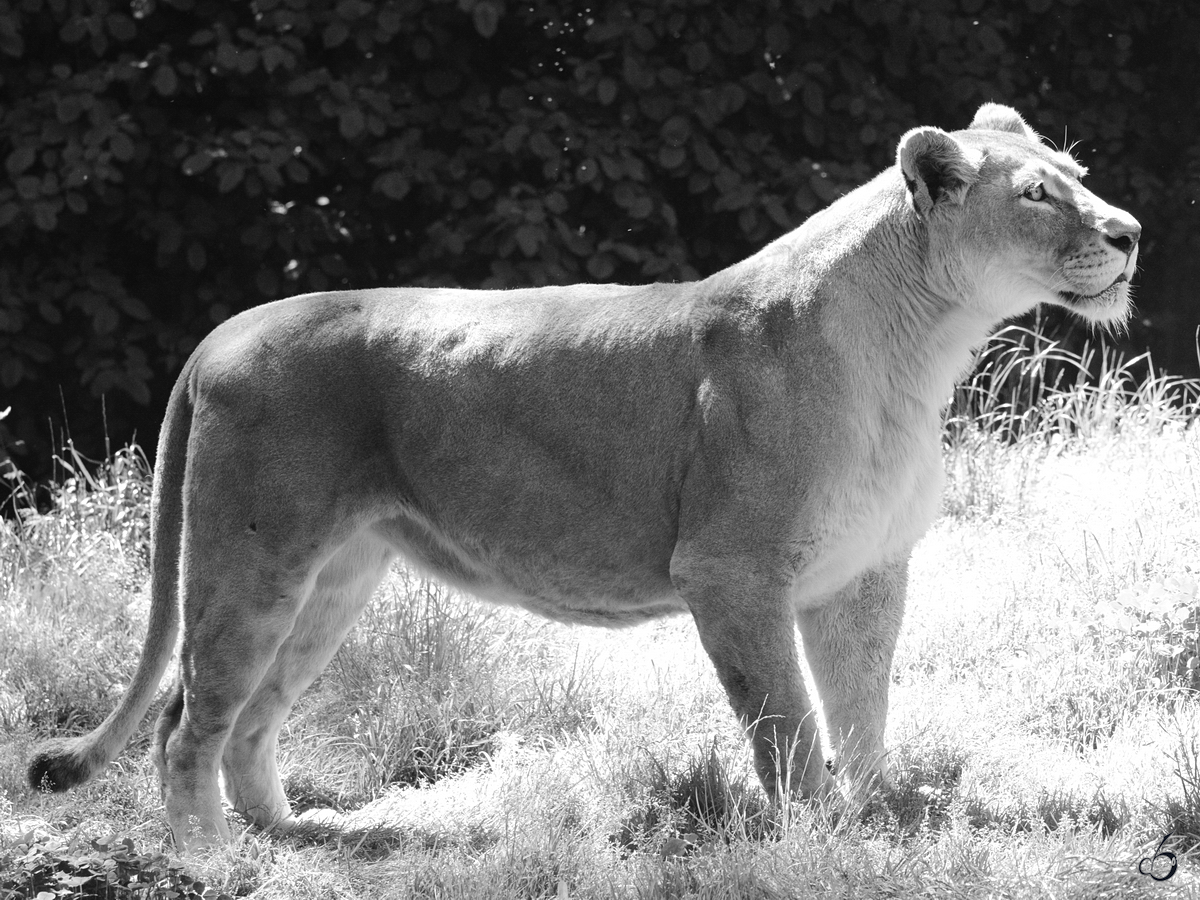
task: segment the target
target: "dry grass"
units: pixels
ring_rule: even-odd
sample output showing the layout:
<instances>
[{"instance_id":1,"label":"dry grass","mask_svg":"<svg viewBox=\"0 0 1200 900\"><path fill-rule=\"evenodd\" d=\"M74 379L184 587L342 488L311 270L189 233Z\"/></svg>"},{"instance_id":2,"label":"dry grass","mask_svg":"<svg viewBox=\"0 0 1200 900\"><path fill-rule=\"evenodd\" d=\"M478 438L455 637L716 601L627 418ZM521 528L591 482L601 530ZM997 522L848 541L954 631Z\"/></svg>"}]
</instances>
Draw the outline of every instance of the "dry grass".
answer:
<instances>
[{"instance_id":1,"label":"dry grass","mask_svg":"<svg viewBox=\"0 0 1200 900\"><path fill-rule=\"evenodd\" d=\"M1159 376L1134 380L1134 368L1107 357L1100 380L1074 377L1046 386L1046 364L1061 353L1037 345L1021 355L1000 355L960 399L947 433L947 512L915 550L906 623L897 653L888 741L896 785L863 811L766 804L750 771L748 751L689 621L678 619L621 632L562 627L446 594L397 570L326 674L300 702L282 738L281 769L296 804L340 809L337 829L290 841L246 834L232 847L185 860L209 891L257 897L959 897L1072 898L1200 895L1192 848L1200 842L1200 595L1200 435L1193 423L1195 387ZM20 837L126 835L147 852L166 848L166 831L143 735L98 781L62 798L27 793L20 768L33 736L88 727L109 709L135 662L144 618L138 524L145 475L127 459L93 479L66 483L55 514L0 524L0 822L0 848L16 849ZM1178 871L1162 883L1138 872L1167 833ZM1164 875L1171 860L1161 855L1142 870Z\"/></svg>"}]
</instances>

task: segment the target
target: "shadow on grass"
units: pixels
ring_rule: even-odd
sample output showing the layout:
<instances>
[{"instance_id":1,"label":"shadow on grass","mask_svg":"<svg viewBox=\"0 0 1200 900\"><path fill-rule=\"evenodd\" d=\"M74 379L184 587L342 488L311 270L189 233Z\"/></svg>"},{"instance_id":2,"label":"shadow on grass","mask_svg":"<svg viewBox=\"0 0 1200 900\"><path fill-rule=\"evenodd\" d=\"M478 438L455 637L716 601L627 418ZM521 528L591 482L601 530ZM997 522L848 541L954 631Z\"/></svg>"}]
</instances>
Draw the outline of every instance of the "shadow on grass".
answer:
<instances>
[{"instance_id":1,"label":"shadow on grass","mask_svg":"<svg viewBox=\"0 0 1200 900\"><path fill-rule=\"evenodd\" d=\"M758 784L745 777L731 778L714 744L705 751L693 756L678 774L671 774L662 762L647 756L640 771L629 772L629 784L649 782L644 798L625 818L618 831L608 837L624 858L636 852L655 852L664 858L692 855L705 844L716 842L728 843L735 838L762 840L774 834L779 823L775 811Z\"/></svg>"}]
</instances>

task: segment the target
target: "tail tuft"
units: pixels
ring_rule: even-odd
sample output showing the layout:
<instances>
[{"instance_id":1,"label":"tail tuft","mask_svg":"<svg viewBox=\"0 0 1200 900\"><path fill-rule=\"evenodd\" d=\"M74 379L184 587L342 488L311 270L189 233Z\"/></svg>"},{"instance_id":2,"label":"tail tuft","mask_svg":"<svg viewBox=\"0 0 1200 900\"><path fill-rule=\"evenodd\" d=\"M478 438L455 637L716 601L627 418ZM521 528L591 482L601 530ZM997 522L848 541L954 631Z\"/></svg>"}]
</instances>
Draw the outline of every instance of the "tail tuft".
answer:
<instances>
[{"instance_id":1,"label":"tail tuft","mask_svg":"<svg viewBox=\"0 0 1200 900\"><path fill-rule=\"evenodd\" d=\"M59 792L67 790L89 780L99 768L81 739L55 739L43 743L34 754L28 766L28 781L33 790Z\"/></svg>"}]
</instances>

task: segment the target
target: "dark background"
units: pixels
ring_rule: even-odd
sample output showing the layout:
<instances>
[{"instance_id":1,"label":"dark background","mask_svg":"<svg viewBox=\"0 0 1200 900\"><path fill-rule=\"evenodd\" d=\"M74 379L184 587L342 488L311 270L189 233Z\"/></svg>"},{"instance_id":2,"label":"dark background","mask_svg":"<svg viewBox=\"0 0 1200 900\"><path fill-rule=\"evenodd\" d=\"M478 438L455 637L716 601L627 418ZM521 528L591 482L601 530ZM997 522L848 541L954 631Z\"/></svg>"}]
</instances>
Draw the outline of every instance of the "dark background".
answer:
<instances>
[{"instance_id":1,"label":"dark background","mask_svg":"<svg viewBox=\"0 0 1200 900\"><path fill-rule=\"evenodd\" d=\"M47 474L51 450L67 436L91 455L134 438L152 447L170 385L188 353L214 324L248 306L303 291L400 284L494 287L593 281L693 280L744 257L891 162L899 135L916 124L964 128L983 100L1012 104L1041 132L1091 167L1090 188L1139 217L1144 227L1137 315L1123 341L1131 352L1150 347L1160 367L1194 375L1200 257L1198 67L1200 4L1157 0L739 0L590 0L586 3L437 0L0 0L0 412L0 450L35 478ZM1045 326L1076 345L1089 335L1052 313Z\"/></svg>"}]
</instances>

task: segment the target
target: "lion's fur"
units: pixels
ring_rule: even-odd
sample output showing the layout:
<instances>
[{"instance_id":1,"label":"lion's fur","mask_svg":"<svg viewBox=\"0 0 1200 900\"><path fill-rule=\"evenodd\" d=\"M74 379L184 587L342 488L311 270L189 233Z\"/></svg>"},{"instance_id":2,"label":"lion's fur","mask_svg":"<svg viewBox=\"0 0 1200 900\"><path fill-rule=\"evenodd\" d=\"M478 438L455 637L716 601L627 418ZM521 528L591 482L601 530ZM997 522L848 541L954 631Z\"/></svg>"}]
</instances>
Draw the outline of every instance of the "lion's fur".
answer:
<instances>
[{"instance_id":1,"label":"lion's fur","mask_svg":"<svg viewBox=\"0 0 1200 900\"><path fill-rule=\"evenodd\" d=\"M1012 109L988 104L965 132L913 129L900 140L896 165L745 261L696 283L493 291L389 289L307 295L265 305L224 322L195 350L174 388L164 425L154 497L152 616L139 673L116 711L95 733L44 748L30 766L33 783L61 789L93 775L129 739L171 655L179 602L183 631L181 679L158 724L156 746L171 827L181 845L192 821L206 838L227 836L216 776L221 767L234 809L264 828L293 822L275 767L275 736L295 698L320 673L396 555L453 586L569 622L620 626L672 612L690 612L737 714L749 729L762 784L812 794L831 787L799 665L794 627L799 626L839 772L859 783L884 774L882 742L892 653L902 617L908 553L937 513L940 492L939 413L974 349L1000 320L1043 302L1058 303L1100 322L1124 317L1139 231L1136 221L1083 189L1077 163L1044 145Z\"/></svg>"}]
</instances>

